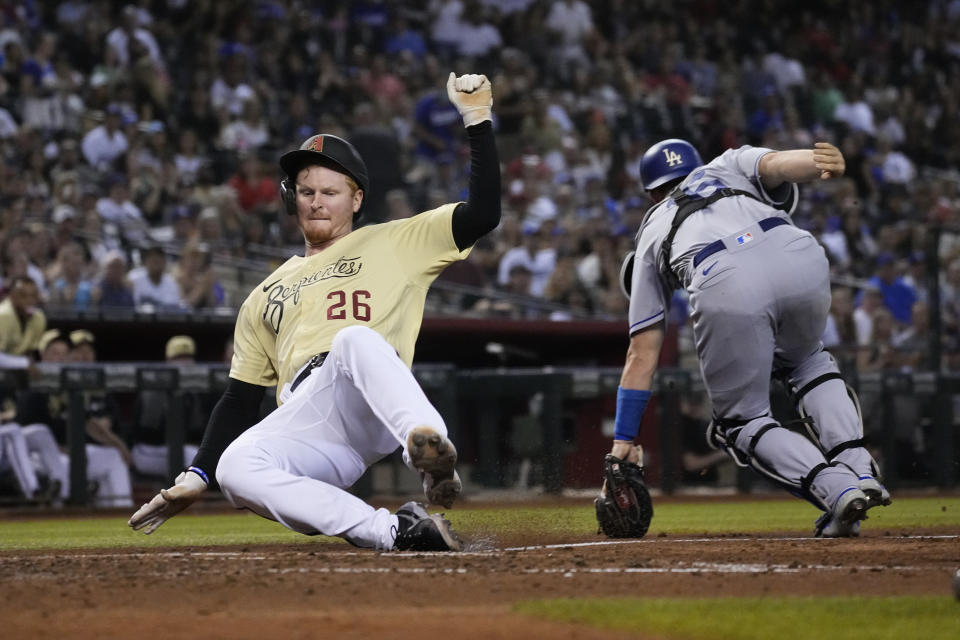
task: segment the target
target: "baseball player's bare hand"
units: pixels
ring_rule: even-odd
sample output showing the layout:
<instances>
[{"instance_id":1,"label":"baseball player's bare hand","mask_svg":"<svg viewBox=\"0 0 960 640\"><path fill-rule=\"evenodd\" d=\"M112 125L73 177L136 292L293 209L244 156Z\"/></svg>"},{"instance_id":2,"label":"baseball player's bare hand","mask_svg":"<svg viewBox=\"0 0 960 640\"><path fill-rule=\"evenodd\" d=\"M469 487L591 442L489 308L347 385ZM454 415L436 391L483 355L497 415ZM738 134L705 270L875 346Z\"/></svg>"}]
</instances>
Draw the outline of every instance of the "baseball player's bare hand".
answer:
<instances>
[{"instance_id":1,"label":"baseball player's bare hand","mask_svg":"<svg viewBox=\"0 0 960 640\"><path fill-rule=\"evenodd\" d=\"M178 476L173 487L163 490L131 516L127 524L135 530L142 530L146 534L150 534L167 520L188 507L206 490L207 485L201 477L192 471L185 471Z\"/></svg>"},{"instance_id":2,"label":"baseball player's bare hand","mask_svg":"<svg viewBox=\"0 0 960 640\"><path fill-rule=\"evenodd\" d=\"M817 142L813 152L813 156L815 167L820 170L820 177L825 180L841 176L845 173L845 160L840 150L835 146L827 142Z\"/></svg>"},{"instance_id":3,"label":"baseball player's bare hand","mask_svg":"<svg viewBox=\"0 0 960 640\"><path fill-rule=\"evenodd\" d=\"M485 75L479 74L466 74L458 77L451 71L447 81L447 92L450 100L458 110L462 117L466 128L484 121L492 121L492 107L493 101L491 83Z\"/></svg>"},{"instance_id":4,"label":"baseball player's bare hand","mask_svg":"<svg viewBox=\"0 0 960 640\"><path fill-rule=\"evenodd\" d=\"M611 450L611 454L621 460L640 464L642 460L642 448L638 445L634 445L633 441L615 440Z\"/></svg>"}]
</instances>

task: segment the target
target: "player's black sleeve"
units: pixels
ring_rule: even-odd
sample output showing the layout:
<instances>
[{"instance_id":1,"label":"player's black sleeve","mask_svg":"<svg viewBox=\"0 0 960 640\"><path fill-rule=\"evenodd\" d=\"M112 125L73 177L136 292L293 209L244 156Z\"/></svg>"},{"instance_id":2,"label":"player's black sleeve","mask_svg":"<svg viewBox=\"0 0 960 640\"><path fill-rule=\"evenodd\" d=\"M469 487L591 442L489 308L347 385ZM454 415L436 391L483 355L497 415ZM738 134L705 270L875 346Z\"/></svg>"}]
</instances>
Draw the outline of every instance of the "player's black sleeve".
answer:
<instances>
[{"instance_id":1,"label":"player's black sleeve","mask_svg":"<svg viewBox=\"0 0 960 640\"><path fill-rule=\"evenodd\" d=\"M216 485L215 474L217 465L223 452L229 444L248 428L258 422L260 405L266 390L265 387L244 382L230 378L226 389L212 411L200 447L191 465L205 471L212 487Z\"/></svg>"},{"instance_id":2,"label":"player's black sleeve","mask_svg":"<svg viewBox=\"0 0 960 640\"><path fill-rule=\"evenodd\" d=\"M491 122L487 121L466 128L471 149L471 165L468 200L457 206L452 217L453 236L457 247L461 250L473 245L479 238L497 227L501 214L501 181L499 159Z\"/></svg>"}]
</instances>

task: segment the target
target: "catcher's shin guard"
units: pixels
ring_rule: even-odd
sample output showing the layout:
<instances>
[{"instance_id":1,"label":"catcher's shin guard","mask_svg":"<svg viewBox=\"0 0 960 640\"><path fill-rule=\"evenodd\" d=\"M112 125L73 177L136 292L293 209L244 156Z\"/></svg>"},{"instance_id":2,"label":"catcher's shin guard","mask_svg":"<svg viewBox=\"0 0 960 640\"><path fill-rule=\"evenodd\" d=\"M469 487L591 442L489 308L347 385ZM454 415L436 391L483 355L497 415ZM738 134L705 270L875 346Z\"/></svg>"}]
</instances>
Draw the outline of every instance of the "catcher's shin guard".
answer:
<instances>
[{"instance_id":1,"label":"catcher's shin guard","mask_svg":"<svg viewBox=\"0 0 960 640\"><path fill-rule=\"evenodd\" d=\"M879 477L879 467L876 462L865 449L866 443L862 410L859 398L855 390L845 381L839 373L830 372L813 379L800 388L791 388L791 395L794 400L798 412L810 438L823 452L826 460L834 462L839 454L850 449L865 448L862 454L866 459L867 469L852 469L859 474L869 472L870 476ZM811 391L830 380L839 380L843 382L846 393L856 413L856 423L855 432L844 435L847 439L836 443L836 437L831 437L826 425L817 425L809 407L805 406L804 399ZM827 443L834 443L830 447Z\"/></svg>"},{"instance_id":2,"label":"catcher's shin guard","mask_svg":"<svg viewBox=\"0 0 960 640\"><path fill-rule=\"evenodd\" d=\"M611 454L606 454L603 465L604 483L600 493L594 501L599 528L598 533L602 532L612 538L640 538L646 534L653 516L653 506L649 492L643 480L643 466L619 459Z\"/></svg>"},{"instance_id":3,"label":"catcher's shin guard","mask_svg":"<svg viewBox=\"0 0 960 640\"><path fill-rule=\"evenodd\" d=\"M762 437L774 430L790 431L792 438L798 435L773 420L757 427L759 419L745 420L714 418L707 429L707 440L711 447L724 450L740 467L749 467L795 496L803 498L824 511L826 506L822 498L811 491L811 486L818 473L834 465L823 463L817 464L798 481L790 479L777 470L775 466L757 454L756 448ZM745 446L737 446L737 439L748 425L749 442Z\"/></svg>"}]
</instances>

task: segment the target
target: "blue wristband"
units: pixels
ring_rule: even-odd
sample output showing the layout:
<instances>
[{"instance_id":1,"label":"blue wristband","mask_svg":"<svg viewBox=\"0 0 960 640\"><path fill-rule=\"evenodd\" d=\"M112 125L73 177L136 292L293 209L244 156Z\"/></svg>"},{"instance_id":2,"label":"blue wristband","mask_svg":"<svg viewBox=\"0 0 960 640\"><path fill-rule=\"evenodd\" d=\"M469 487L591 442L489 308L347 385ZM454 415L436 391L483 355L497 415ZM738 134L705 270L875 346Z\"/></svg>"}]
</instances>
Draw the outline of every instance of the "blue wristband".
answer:
<instances>
[{"instance_id":1,"label":"blue wristband","mask_svg":"<svg viewBox=\"0 0 960 640\"><path fill-rule=\"evenodd\" d=\"M203 481L209 486L209 479L207 475L203 470L198 467L194 466L188 466L187 471L193 472L199 476L200 476Z\"/></svg>"},{"instance_id":2,"label":"blue wristband","mask_svg":"<svg viewBox=\"0 0 960 640\"><path fill-rule=\"evenodd\" d=\"M651 391L645 390L625 389L618 387L614 438L618 440L632 441L637 435L643 415L651 395Z\"/></svg>"}]
</instances>

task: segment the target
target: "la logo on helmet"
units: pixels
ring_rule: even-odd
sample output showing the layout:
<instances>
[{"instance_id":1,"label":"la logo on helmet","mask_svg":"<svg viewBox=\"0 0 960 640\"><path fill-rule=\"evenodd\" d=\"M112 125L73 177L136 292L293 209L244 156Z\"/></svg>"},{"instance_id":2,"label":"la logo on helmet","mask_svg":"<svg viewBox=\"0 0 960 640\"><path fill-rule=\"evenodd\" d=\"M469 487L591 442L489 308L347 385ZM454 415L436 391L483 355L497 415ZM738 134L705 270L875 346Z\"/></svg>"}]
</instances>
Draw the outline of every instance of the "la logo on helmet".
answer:
<instances>
[{"instance_id":1,"label":"la logo on helmet","mask_svg":"<svg viewBox=\"0 0 960 640\"><path fill-rule=\"evenodd\" d=\"M673 151L668 148L665 148L662 150L665 155L666 161L670 167L674 167L676 165L683 164L683 160L680 154Z\"/></svg>"}]
</instances>

